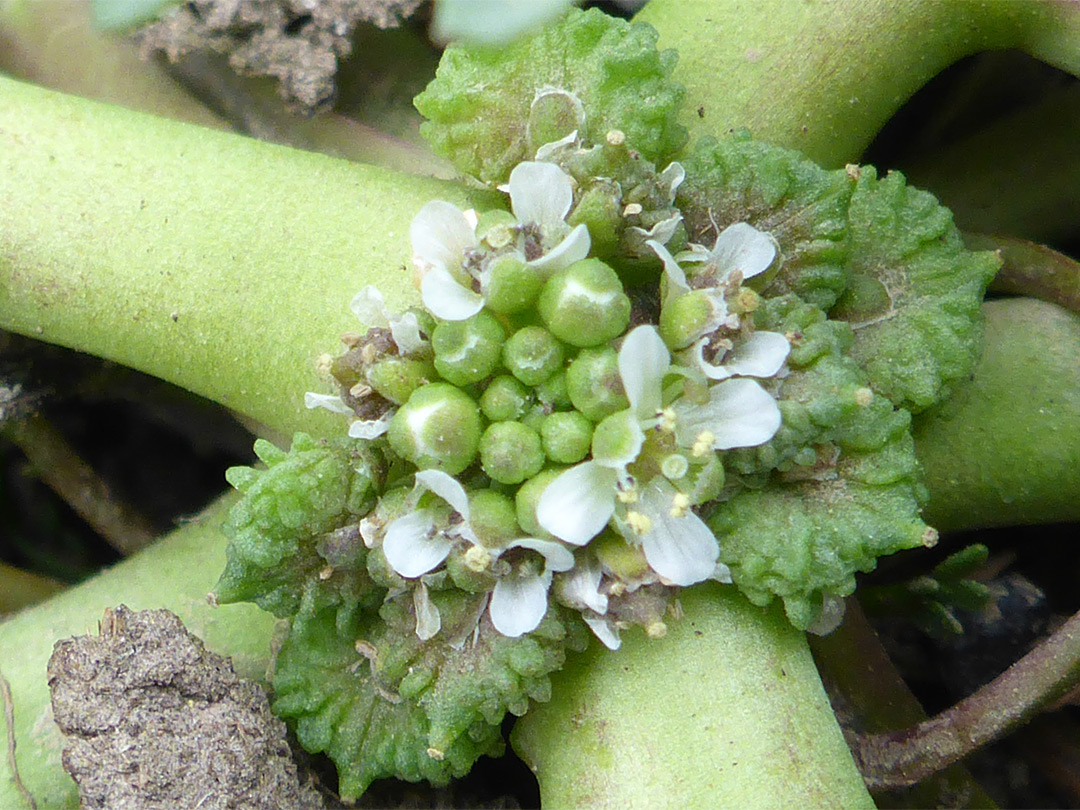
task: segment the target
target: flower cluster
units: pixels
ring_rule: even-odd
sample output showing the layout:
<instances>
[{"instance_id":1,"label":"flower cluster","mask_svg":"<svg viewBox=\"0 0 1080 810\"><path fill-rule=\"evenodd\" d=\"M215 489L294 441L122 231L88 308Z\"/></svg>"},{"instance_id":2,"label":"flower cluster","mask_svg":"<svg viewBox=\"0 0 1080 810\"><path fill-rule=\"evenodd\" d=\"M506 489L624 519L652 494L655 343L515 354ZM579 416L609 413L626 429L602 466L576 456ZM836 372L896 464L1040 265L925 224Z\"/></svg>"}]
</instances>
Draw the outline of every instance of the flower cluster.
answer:
<instances>
[{"instance_id":1,"label":"flower cluster","mask_svg":"<svg viewBox=\"0 0 1080 810\"><path fill-rule=\"evenodd\" d=\"M555 162L533 161L517 164L502 190L509 194L510 211L467 212L443 201L427 203L409 229L423 308L393 316L373 287L360 291L351 307L369 331L344 337L350 351L326 365L343 389L340 395L307 394L307 404L354 416L349 436L383 443L413 471L359 526L366 547L384 556L401 589L411 589L417 637L425 641L440 633L440 616L428 589L452 586L489 595L487 610L496 631L511 638L536 630L549 609L549 599L578 612L606 646L617 648L620 629L637 622L653 635L663 633L663 604L671 588L711 580L731 582L717 539L696 512L726 492L722 451L763 445L782 425L776 400L790 346L783 334L755 329L753 314L761 299L745 282L768 272L779 259L776 241L744 222L720 229L713 248L695 245L673 256L665 245L679 224L677 215L637 234L664 267L660 282L627 291L616 269L593 255L588 225L572 224L577 182ZM656 177L670 204L684 172L674 163Z\"/></svg>"}]
</instances>

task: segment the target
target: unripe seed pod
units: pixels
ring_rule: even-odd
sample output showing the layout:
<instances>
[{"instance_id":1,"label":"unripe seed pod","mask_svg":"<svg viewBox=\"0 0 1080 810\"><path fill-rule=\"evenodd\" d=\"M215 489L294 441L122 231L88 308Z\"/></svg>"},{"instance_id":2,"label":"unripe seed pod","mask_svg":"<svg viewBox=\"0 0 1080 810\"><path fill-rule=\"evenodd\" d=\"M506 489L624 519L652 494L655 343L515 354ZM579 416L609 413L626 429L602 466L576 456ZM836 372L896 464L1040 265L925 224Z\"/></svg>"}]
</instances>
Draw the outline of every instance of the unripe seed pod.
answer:
<instances>
[{"instance_id":1,"label":"unripe seed pod","mask_svg":"<svg viewBox=\"0 0 1080 810\"><path fill-rule=\"evenodd\" d=\"M635 460L640 452L645 437L637 422L635 415L629 410L610 415L596 425L592 438L592 452L594 459L608 465L628 464Z\"/></svg>"},{"instance_id":2,"label":"unripe seed pod","mask_svg":"<svg viewBox=\"0 0 1080 810\"><path fill-rule=\"evenodd\" d=\"M573 406L590 420L598 421L611 414L629 407L618 370L617 352L608 346L602 349L584 349L567 369L567 392Z\"/></svg>"},{"instance_id":3,"label":"unripe seed pod","mask_svg":"<svg viewBox=\"0 0 1080 810\"><path fill-rule=\"evenodd\" d=\"M476 456L480 441L481 427L479 410L475 402L462 391L447 383L434 383L418 388L393 417L387 435L391 448L399 455L422 469L439 469L451 475L461 472L472 463Z\"/></svg>"},{"instance_id":4,"label":"unripe seed pod","mask_svg":"<svg viewBox=\"0 0 1080 810\"><path fill-rule=\"evenodd\" d=\"M565 409L571 406L567 388L566 372L563 368L552 374L547 380L535 387L535 393L539 401L545 405L548 410Z\"/></svg>"},{"instance_id":5,"label":"unripe seed pod","mask_svg":"<svg viewBox=\"0 0 1080 810\"><path fill-rule=\"evenodd\" d=\"M540 525L536 517L536 509L542 494L546 487L563 472L566 468L560 467L542 471L523 484L518 490L515 497L516 515L518 523L527 535L542 539L552 539L552 535Z\"/></svg>"},{"instance_id":6,"label":"unripe seed pod","mask_svg":"<svg viewBox=\"0 0 1080 810\"><path fill-rule=\"evenodd\" d=\"M590 542L590 546L595 552L600 562L618 578L626 582L632 582L645 576L650 569L640 545L630 545L624 538L610 530L602 533Z\"/></svg>"},{"instance_id":7,"label":"unripe seed pod","mask_svg":"<svg viewBox=\"0 0 1080 810\"><path fill-rule=\"evenodd\" d=\"M491 381L481 396L479 403L485 417L492 422L519 420L525 413L530 401L530 395L528 390L520 381L509 375L500 375Z\"/></svg>"},{"instance_id":8,"label":"unripe seed pod","mask_svg":"<svg viewBox=\"0 0 1080 810\"><path fill-rule=\"evenodd\" d=\"M553 461L565 464L574 464L583 459L589 452L593 431L593 424L584 416L576 411L553 413L545 419L541 428L542 446L547 457Z\"/></svg>"},{"instance_id":9,"label":"unripe seed pod","mask_svg":"<svg viewBox=\"0 0 1080 810\"><path fill-rule=\"evenodd\" d=\"M623 226L621 194L617 184L609 180L597 179L582 195L567 221L568 225L586 224L590 233L592 254L599 256L607 256L613 253L618 246L620 234Z\"/></svg>"},{"instance_id":10,"label":"unripe seed pod","mask_svg":"<svg viewBox=\"0 0 1080 810\"><path fill-rule=\"evenodd\" d=\"M503 348L502 357L504 365L518 380L527 385L534 386L543 382L563 366L564 351L562 346L549 331L537 326L529 326L519 330L507 340Z\"/></svg>"},{"instance_id":11,"label":"unripe seed pod","mask_svg":"<svg viewBox=\"0 0 1080 810\"><path fill-rule=\"evenodd\" d=\"M487 269L489 274L485 290L487 307L494 312L507 315L521 312L534 304L543 286L543 280L537 271L527 266L520 256L514 253L510 253L495 257Z\"/></svg>"},{"instance_id":12,"label":"unripe seed pod","mask_svg":"<svg viewBox=\"0 0 1080 810\"><path fill-rule=\"evenodd\" d=\"M609 342L623 333L629 323L631 304L615 271L599 259L592 258L579 261L553 275L545 284L539 298L538 306L542 319L557 338L577 347L593 347Z\"/></svg>"},{"instance_id":13,"label":"unripe seed pod","mask_svg":"<svg viewBox=\"0 0 1080 810\"><path fill-rule=\"evenodd\" d=\"M367 383L382 396L394 403L400 405L404 404L416 389L430 382L435 376L435 369L430 361L423 361L401 356L388 356L367 369L365 375Z\"/></svg>"},{"instance_id":14,"label":"unripe seed pod","mask_svg":"<svg viewBox=\"0 0 1080 810\"><path fill-rule=\"evenodd\" d=\"M507 496L490 489L483 489L471 493L469 498L470 510L470 525L482 545L489 548L498 548L520 535L520 531L518 527L514 502Z\"/></svg>"},{"instance_id":15,"label":"unripe seed pod","mask_svg":"<svg viewBox=\"0 0 1080 810\"><path fill-rule=\"evenodd\" d=\"M705 291L695 290L668 301L661 311L658 325L660 335L670 350L677 351L688 347L716 325L716 308Z\"/></svg>"},{"instance_id":16,"label":"unripe seed pod","mask_svg":"<svg viewBox=\"0 0 1080 810\"><path fill-rule=\"evenodd\" d=\"M432 336L432 345L435 352L434 367L446 381L458 386L466 386L489 377L498 365L505 335L504 329L490 312L482 311L464 321L444 321L436 327Z\"/></svg>"},{"instance_id":17,"label":"unripe seed pod","mask_svg":"<svg viewBox=\"0 0 1080 810\"><path fill-rule=\"evenodd\" d=\"M519 422L499 422L489 426L480 439L480 454L483 471L495 481L505 484L518 484L539 472L545 461L541 440L537 432Z\"/></svg>"}]
</instances>

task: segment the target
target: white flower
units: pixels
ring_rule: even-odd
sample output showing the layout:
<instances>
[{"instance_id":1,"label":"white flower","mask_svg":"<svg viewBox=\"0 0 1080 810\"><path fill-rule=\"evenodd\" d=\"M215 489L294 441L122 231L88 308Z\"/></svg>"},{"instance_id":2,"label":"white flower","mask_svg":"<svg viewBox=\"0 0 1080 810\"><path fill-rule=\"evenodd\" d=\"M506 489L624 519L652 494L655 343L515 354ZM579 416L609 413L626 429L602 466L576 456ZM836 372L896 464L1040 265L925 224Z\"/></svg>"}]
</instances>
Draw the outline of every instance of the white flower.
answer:
<instances>
[{"instance_id":1,"label":"white flower","mask_svg":"<svg viewBox=\"0 0 1080 810\"><path fill-rule=\"evenodd\" d=\"M438 526L439 510L432 507L413 511L393 521L387 526L382 546L386 559L394 570L403 577L413 579L431 571L444 561L459 537L474 543L478 542L469 524L470 511L467 494L461 484L441 470L423 470L415 474L416 487L414 494L430 491L447 503L460 518L460 522Z\"/></svg>"},{"instance_id":2,"label":"white flower","mask_svg":"<svg viewBox=\"0 0 1080 810\"><path fill-rule=\"evenodd\" d=\"M664 246L671 238L683 218L681 212L676 210L671 216L654 224L648 231L635 225L630 229L637 233L648 244L653 241ZM668 188L668 205L673 205L677 194L677 190L684 180L686 175L684 167L679 162L673 162L659 174L660 183Z\"/></svg>"},{"instance_id":3,"label":"white flower","mask_svg":"<svg viewBox=\"0 0 1080 810\"><path fill-rule=\"evenodd\" d=\"M386 433L396 409L390 409L377 419L373 420L355 420L350 424L348 435L353 438L371 440ZM330 395L307 392L304 400L306 409L323 408L332 412L351 416L355 416L353 409L338 395Z\"/></svg>"},{"instance_id":4,"label":"white flower","mask_svg":"<svg viewBox=\"0 0 1080 810\"><path fill-rule=\"evenodd\" d=\"M475 233L477 221L474 212L465 212L446 201L433 201L426 204L410 223L410 233L414 263L421 276L421 294L424 305L435 316L445 320L464 320L479 312L483 305L483 299L480 294L460 283L458 279L468 258L479 246Z\"/></svg>"},{"instance_id":5,"label":"white flower","mask_svg":"<svg viewBox=\"0 0 1080 810\"><path fill-rule=\"evenodd\" d=\"M718 236L712 249L692 243L688 250L680 253L675 260L685 262L702 262L707 265L702 271L709 273L710 278L714 278L717 286L722 285L737 272L746 280L766 271L774 261L778 252L775 240L768 234L758 230L748 223L739 221L725 228Z\"/></svg>"},{"instance_id":6,"label":"white flower","mask_svg":"<svg viewBox=\"0 0 1080 810\"><path fill-rule=\"evenodd\" d=\"M616 447L617 451L606 455L597 453L595 439L593 459L574 466L562 473L544 491L537 506L537 519L545 529L561 539L575 545L584 545L601 532L613 515L618 495L630 486L630 478L625 468L636 460L645 438L644 431L656 425L662 402L661 382L670 365L670 354L653 326L643 325L634 329L625 338L618 354L618 369L631 408L604 421L623 430L625 440Z\"/></svg>"},{"instance_id":7,"label":"white flower","mask_svg":"<svg viewBox=\"0 0 1080 810\"><path fill-rule=\"evenodd\" d=\"M723 362L716 364L709 361L704 355L710 341L707 337L699 339L689 351L697 368L711 380L724 380L734 376L749 376L763 378L772 377L781 370L790 352L790 343L784 334L768 331L754 331L749 336L735 340L733 347L722 354Z\"/></svg>"},{"instance_id":8,"label":"white flower","mask_svg":"<svg viewBox=\"0 0 1080 810\"><path fill-rule=\"evenodd\" d=\"M494 551L496 557L514 548L525 548L539 553L545 562L541 571L537 571L532 560L526 559L514 565L509 573L498 577L492 593L489 609L492 622L496 630L505 636L516 637L536 629L547 612L548 602L548 591L552 581L553 573L567 571L574 567L574 555L558 542L534 538L519 538Z\"/></svg>"},{"instance_id":9,"label":"white flower","mask_svg":"<svg viewBox=\"0 0 1080 810\"><path fill-rule=\"evenodd\" d=\"M476 212L464 212L448 202L434 201L425 205L412 221L410 228L414 263L421 276L420 289L424 306L439 319L456 321L469 318L483 309L487 278L486 261L478 252L481 247L476 237ZM573 184L571 178L556 165L543 162L523 162L515 167L504 190L510 195L512 213L518 221L520 233L513 249L528 266L545 277L587 256L591 245L587 227L582 224L571 229L565 221L573 202Z\"/></svg>"},{"instance_id":10,"label":"white flower","mask_svg":"<svg viewBox=\"0 0 1080 810\"><path fill-rule=\"evenodd\" d=\"M610 649L617 650L621 644L619 630L612 618L607 615L608 605L608 597L599 590L603 574L601 567L589 554L585 559L579 559L574 568L559 580L557 593L560 602L581 611L583 619L601 642Z\"/></svg>"},{"instance_id":11,"label":"white flower","mask_svg":"<svg viewBox=\"0 0 1080 810\"><path fill-rule=\"evenodd\" d=\"M510 194L512 212L522 227L521 248L529 266L546 276L587 257L592 242L586 226L581 224L571 229L565 220L573 203L573 181L561 168L552 163L529 161L518 164L511 172L508 184L500 188Z\"/></svg>"},{"instance_id":12,"label":"white flower","mask_svg":"<svg viewBox=\"0 0 1080 810\"><path fill-rule=\"evenodd\" d=\"M410 355L421 351L427 343L421 335L416 315L410 312L397 315L390 313L386 308L383 297L376 287L369 285L360 290L350 303L350 308L361 322L369 327L389 328L392 337L401 354Z\"/></svg>"}]
</instances>

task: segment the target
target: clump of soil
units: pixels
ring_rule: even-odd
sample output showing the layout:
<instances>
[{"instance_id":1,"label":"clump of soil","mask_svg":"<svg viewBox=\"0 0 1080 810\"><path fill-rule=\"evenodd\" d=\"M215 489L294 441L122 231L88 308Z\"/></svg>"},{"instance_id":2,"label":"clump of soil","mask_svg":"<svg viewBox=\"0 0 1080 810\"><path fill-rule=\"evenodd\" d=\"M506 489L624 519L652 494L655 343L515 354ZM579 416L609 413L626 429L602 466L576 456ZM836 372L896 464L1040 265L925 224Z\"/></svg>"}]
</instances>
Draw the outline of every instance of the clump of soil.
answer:
<instances>
[{"instance_id":1,"label":"clump of soil","mask_svg":"<svg viewBox=\"0 0 1080 810\"><path fill-rule=\"evenodd\" d=\"M367 23L382 28L396 27L402 20L415 12L423 0L192 0L176 7L159 21L146 26L138 35L144 53L163 52L174 63L189 53L207 49L227 55L230 66L242 75L273 77L278 80L281 96L299 112L311 114L331 105L335 91L335 78L339 63L351 53L351 35L358 24Z\"/></svg>"},{"instance_id":2,"label":"clump of soil","mask_svg":"<svg viewBox=\"0 0 1080 810\"><path fill-rule=\"evenodd\" d=\"M62 764L78 785L82 808L108 808L112 810L172 810L180 808L247 810L324 807L318 795L299 783L283 723L271 714L265 692L258 684L237 677L228 660L211 652L168 610L133 611L123 606L106 610L99 634L58 641L47 668L54 717L67 739Z\"/></svg>"}]
</instances>

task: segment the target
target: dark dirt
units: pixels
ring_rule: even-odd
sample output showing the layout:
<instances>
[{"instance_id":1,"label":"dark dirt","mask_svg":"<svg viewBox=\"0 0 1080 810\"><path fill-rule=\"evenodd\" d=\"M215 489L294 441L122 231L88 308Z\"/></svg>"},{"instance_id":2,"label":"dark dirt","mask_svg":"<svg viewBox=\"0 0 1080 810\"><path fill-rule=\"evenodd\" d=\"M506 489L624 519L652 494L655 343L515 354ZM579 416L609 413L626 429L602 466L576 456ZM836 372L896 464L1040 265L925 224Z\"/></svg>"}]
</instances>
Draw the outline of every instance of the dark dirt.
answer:
<instances>
[{"instance_id":1,"label":"dark dirt","mask_svg":"<svg viewBox=\"0 0 1080 810\"><path fill-rule=\"evenodd\" d=\"M145 53L163 52L173 63L193 52L208 50L227 55L230 66L241 75L273 77L278 80L280 95L299 112L310 114L330 106L335 96L335 78L340 62L351 54L353 30L362 23L384 28L395 27L419 7L423 0L193 0L178 6L158 21L142 29L137 36Z\"/></svg>"},{"instance_id":2,"label":"dark dirt","mask_svg":"<svg viewBox=\"0 0 1080 810\"><path fill-rule=\"evenodd\" d=\"M283 723L272 715L265 692L258 684L238 678L228 660L206 650L199 639L187 632L177 616L165 610L135 612L123 606L105 611L98 636L84 636L57 642L48 669L54 716L66 738L62 764L79 786L82 807L115 810L166 810L197 807L203 810L261 810L265 808L323 808L322 800L308 787L300 786Z\"/></svg>"}]
</instances>

